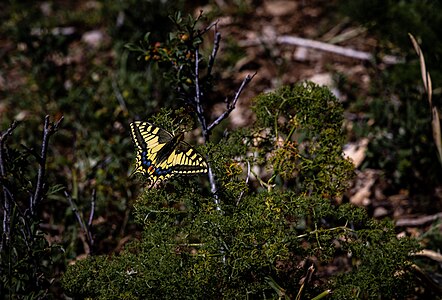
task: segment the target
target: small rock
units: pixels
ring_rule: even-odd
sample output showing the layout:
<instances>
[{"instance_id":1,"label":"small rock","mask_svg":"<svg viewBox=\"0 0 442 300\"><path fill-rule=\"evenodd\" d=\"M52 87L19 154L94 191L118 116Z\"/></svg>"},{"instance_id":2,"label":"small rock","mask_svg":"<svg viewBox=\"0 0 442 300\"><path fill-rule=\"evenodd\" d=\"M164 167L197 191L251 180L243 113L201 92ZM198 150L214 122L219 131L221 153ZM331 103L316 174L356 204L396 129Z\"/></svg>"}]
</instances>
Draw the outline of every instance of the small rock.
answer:
<instances>
[{"instance_id":1,"label":"small rock","mask_svg":"<svg viewBox=\"0 0 442 300\"><path fill-rule=\"evenodd\" d=\"M104 38L104 37L103 33L99 30L92 30L94 31L90 31L83 34L82 39L85 43L94 48L96 48L100 46Z\"/></svg>"},{"instance_id":2,"label":"small rock","mask_svg":"<svg viewBox=\"0 0 442 300\"><path fill-rule=\"evenodd\" d=\"M279 17L287 15L293 14L297 7L297 3L294 1L268 1L263 5L265 6L265 10L270 14L276 17Z\"/></svg>"},{"instance_id":3,"label":"small rock","mask_svg":"<svg viewBox=\"0 0 442 300\"><path fill-rule=\"evenodd\" d=\"M386 208L382 207L377 207L374 209L373 216L375 218L379 218L384 217L388 215L388 210Z\"/></svg>"}]
</instances>

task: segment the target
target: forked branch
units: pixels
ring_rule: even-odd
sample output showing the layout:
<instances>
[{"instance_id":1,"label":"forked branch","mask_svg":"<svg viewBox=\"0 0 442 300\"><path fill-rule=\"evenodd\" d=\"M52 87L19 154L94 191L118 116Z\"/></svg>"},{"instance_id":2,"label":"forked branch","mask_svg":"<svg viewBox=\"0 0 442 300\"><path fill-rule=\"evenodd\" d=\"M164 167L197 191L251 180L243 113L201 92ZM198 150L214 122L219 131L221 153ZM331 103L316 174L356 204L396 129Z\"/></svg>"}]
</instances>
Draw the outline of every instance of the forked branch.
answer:
<instances>
[{"instance_id":1,"label":"forked branch","mask_svg":"<svg viewBox=\"0 0 442 300\"><path fill-rule=\"evenodd\" d=\"M93 253L94 239L91 231L93 218L95 209L96 195L96 193L95 188L92 192L91 201L91 205L89 217L87 224L84 220L82 216L79 212L70 194L66 191L65 190L65 195L69 202L72 210L79 224L82 231L86 237L87 249L85 249L86 253L90 255L91 254Z\"/></svg>"},{"instance_id":2,"label":"forked branch","mask_svg":"<svg viewBox=\"0 0 442 300\"><path fill-rule=\"evenodd\" d=\"M204 114L204 109L202 103L202 97L204 96L201 90L200 77L199 73L200 65L199 48L196 46L195 51L195 94L191 101L195 109L202 131L203 136L206 143L208 142L212 129L222 121L228 117L235 107L243 90L256 74L246 76L232 99L226 101L226 110L219 116L208 126L206 118ZM207 77L210 77L218 50L221 38L221 34L217 32L216 23L214 23L215 29L215 37L214 44L211 55L210 54L207 70ZM217 192L216 182L214 174L210 164L208 162L208 175L212 194L213 194L215 205L217 210L221 211L219 199ZM210 157L207 157L210 162Z\"/></svg>"},{"instance_id":3,"label":"forked branch","mask_svg":"<svg viewBox=\"0 0 442 300\"><path fill-rule=\"evenodd\" d=\"M49 121L49 116L47 115L44 122L43 134L41 150L40 154L35 154L38 164L39 164L37 176L37 181L33 195L30 196L30 203L29 207L31 216L35 216L35 210L37 206L41 201L43 197L45 188L46 161L47 154L49 142L49 138L57 131L60 123L64 119L61 117L57 122L51 123Z\"/></svg>"},{"instance_id":4,"label":"forked branch","mask_svg":"<svg viewBox=\"0 0 442 300\"><path fill-rule=\"evenodd\" d=\"M0 135L0 183L2 186L3 194L3 198L1 201L3 208L3 230L0 247L0 252L2 252L5 245L9 243L10 237L10 229L11 207L13 199L13 195L8 190L7 186L5 186L6 178L5 157L4 159L5 151L4 149L7 138L12 134L13 130L17 127L18 123L14 121L7 130Z\"/></svg>"}]
</instances>

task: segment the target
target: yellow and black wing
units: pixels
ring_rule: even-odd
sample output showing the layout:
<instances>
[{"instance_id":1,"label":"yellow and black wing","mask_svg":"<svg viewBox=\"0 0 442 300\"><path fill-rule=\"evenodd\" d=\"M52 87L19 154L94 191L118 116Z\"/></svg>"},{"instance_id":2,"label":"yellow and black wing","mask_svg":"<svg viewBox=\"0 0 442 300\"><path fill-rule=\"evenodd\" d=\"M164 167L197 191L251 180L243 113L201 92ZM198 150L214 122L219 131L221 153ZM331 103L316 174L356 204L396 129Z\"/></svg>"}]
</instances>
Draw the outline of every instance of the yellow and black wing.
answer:
<instances>
[{"instance_id":1,"label":"yellow and black wing","mask_svg":"<svg viewBox=\"0 0 442 300\"><path fill-rule=\"evenodd\" d=\"M207 164L204 158L191 146L187 143L183 141L183 133L175 136L169 132L154 125L148 122L137 121L130 124L132 138L137 149L135 168L134 173L140 173L152 180L153 183L161 181L178 174L187 175L207 172Z\"/></svg>"}]
</instances>

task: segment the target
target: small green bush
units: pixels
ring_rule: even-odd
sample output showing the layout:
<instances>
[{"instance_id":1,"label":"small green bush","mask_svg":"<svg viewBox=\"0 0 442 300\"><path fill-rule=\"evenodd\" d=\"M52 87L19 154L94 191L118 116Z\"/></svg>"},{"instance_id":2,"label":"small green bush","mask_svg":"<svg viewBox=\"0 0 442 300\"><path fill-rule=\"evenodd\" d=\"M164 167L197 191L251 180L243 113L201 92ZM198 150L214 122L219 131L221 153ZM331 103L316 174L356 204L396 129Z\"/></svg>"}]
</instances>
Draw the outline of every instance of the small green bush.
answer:
<instances>
[{"instance_id":1,"label":"small green bush","mask_svg":"<svg viewBox=\"0 0 442 300\"><path fill-rule=\"evenodd\" d=\"M274 298L282 292L274 287L279 286L289 298L294 298L301 289L300 281L309 265L326 266L341 257L349 271L332 278L316 276L303 290L303 297L310 299L331 288L337 299L391 297L398 297L409 292L403 285L414 286L407 276L409 264L408 254L417 250L417 243L407 238L398 240L390 223L373 221L360 209L347 205L335 205L333 199L342 193L352 175L352 166L342 155L342 106L328 90L310 83L303 83L258 96L255 102L254 109L258 117L255 125L248 129L235 132L215 144L209 143L200 149L208 158L217 178L219 211L205 185L200 184L200 178L178 178L164 184L161 188L146 190L139 198L135 206L135 218L144 229L142 238L131 243L116 257L91 257L69 268L62 281L69 296L94 297L100 299L141 299L168 298L199 299ZM244 176L236 167L248 165L262 171L252 171L263 189L248 190Z\"/></svg>"},{"instance_id":2,"label":"small green bush","mask_svg":"<svg viewBox=\"0 0 442 300\"><path fill-rule=\"evenodd\" d=\"M41 299L47 296L51 288L51 284L57 275L54 270L64 265L65 259L62 247L56 244L51 244L45 237L45 231L41 227L41 221L39 215L42 207L52 195L58 192L61 187L47 180L47 160L49 140L58 128L59 122L49 123L49 117L46 117L43 129L43 136L40 144L30 145L30 148L17 146L13 133L17 127L17 123L11 124L9 128L0 132L0 198L2 205L0 212L2 220L0 247L0 289L2 296L6 299Z\"/></svg>"}]
</instances>

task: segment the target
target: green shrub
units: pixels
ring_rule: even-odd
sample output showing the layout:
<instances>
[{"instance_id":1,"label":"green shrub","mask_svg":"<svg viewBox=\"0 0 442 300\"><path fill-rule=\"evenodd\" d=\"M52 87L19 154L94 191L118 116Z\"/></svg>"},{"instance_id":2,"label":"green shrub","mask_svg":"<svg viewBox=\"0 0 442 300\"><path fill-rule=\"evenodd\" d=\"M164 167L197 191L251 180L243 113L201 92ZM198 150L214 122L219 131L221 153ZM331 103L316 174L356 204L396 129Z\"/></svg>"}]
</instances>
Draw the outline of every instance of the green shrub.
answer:
<instances>
[{"instance_id":1,"label":"green shrub","mask_svg":"<svg viewBox=\"0 0 442 300\"><path fill-rule=\"evenodd\" d=\"M353 172L353 165L342 156L343 135L342 128L343 109L338 100L325 88L309 83L303 83L258 96L253 105L258 121L250 128L234 131L217 140L211 140L208 128L220 125L200 113L197 99L204 101L211 89L209 76L198 77L192 70L199 67L199 74L205 74L207 64L195 60L204 34L196 30L192 20L187 20L192 26L188 26L190 41L183 43L183 32L171 35L170 43L156 48L131 48L151 57L154 50L157 56L154 63L172 64L168 75L189 107L178 112L166 110L153 117L157 125L169 130L178 128L183 118L197 119L202 127L201 133L205 139L205 145L197 148L206 156L215 180L215 190L201 176L172 179L155 188L145 190L139 197L135 205L135 220L143 229L143 236L126 247L120 254L109 257L90 257L70 267L63 278L63 284L68 295L75 297L92 297L100 299L143 299L166 298L198 299L275 298L283 295L293 298L302 290L303 297L311 298L332 289L338 298L381 295L396 297L408 292L400 285L414 286L407 276L394 276L399 273L408 274L408 254L418 249L416 242L407 238L398 240L390 223L379 223L368 218L363 209L335 204L335 199L345 190ZM341 259L348 268L348 273L339 273L337 277L314 276L311 282L301 283L307 268L314 265L317 269L330 264L336 259ZM182 60L183 67L174 64ZM170 53L179 54L171 58ZM360 293L368 286L366 293Z\"/></svg>"},{"instance_id":2,"label":"green shrub","mask_svg":"<svg viewBox=\"0 0 442 300\"><path fill-rule=\"evenodd\" d=\"M59 122L49 124L49 117L46 117L43 129L43 138L39 145L28 145L29 148L18 147L15 142L7 141L16 138L13 134L18 123L14 123L7 129L0 132L0 198L2 205L0 212L2 220L2 231L0 245L0 289L2 296L6 299L41 299L47 296L51 287L51 283L57 275L55 270L65 263L63 250L59 245L50 243L45 238L39 215L42 208L51 196L60 190L60 186L48 181L47 160L49 140L58 128Z\"/></svg>"},{"instance_id":3,"label":"green shrub","mask_svg":"<svg viewBox=\"0 0 442 300\"><path fill-rule=\"evenodd\" d=\"M370 220L363 210L346 205L334 206L333 199L343 191L352 172L351 164L341 156L342 133L339 123L342 119L342 108L328 90L311 84L300 84L290 88L286 87L272 93L260 95L255 102L255 109L260 121L247 131L236 132L215 145L208 144L205 149L210 152L210 163L216 174L221 213L204 185L199 184L199 178L179 178L164 184L161 188L146 190L139 198L135 206L135 219L145 229L142 238L130 245L118 256L86 259L69 268L63 279L64 285L69 295L82 297L152 299L157 297L211 299L257 297L275 297L276 292L269 283L269 278L283 288L289 297L294 297L300 288L300 280L305 274L305 268L315 260L317 267L329 264L340 257L347 262L349 270L333 279L314 277L315 284L308 285L304 292L305 299L316 296L330 286L338 299L363 297L370 298L380 295L398 297L411 291L402 287L405 281L409 287L413 286L407 276L409 264L408 254L417 249L416 242L406 238L398 240L390 223ZM232 171L232 166L246 161L267 171L268 175L259 179L265 189L248 192L244 177ZM276 133L287 142L296 142L299 150L286 150L276 137ZM281 165L277 159L266 159L273 155L283 155L286 165ZM241 139L245 146L239 150L236 146ZM318 122L317 115L323 116L322 122ZM290 115L291 123L283 120ZM233 161L232 153L238 158Z\"/></svg>"}]
</instances>

